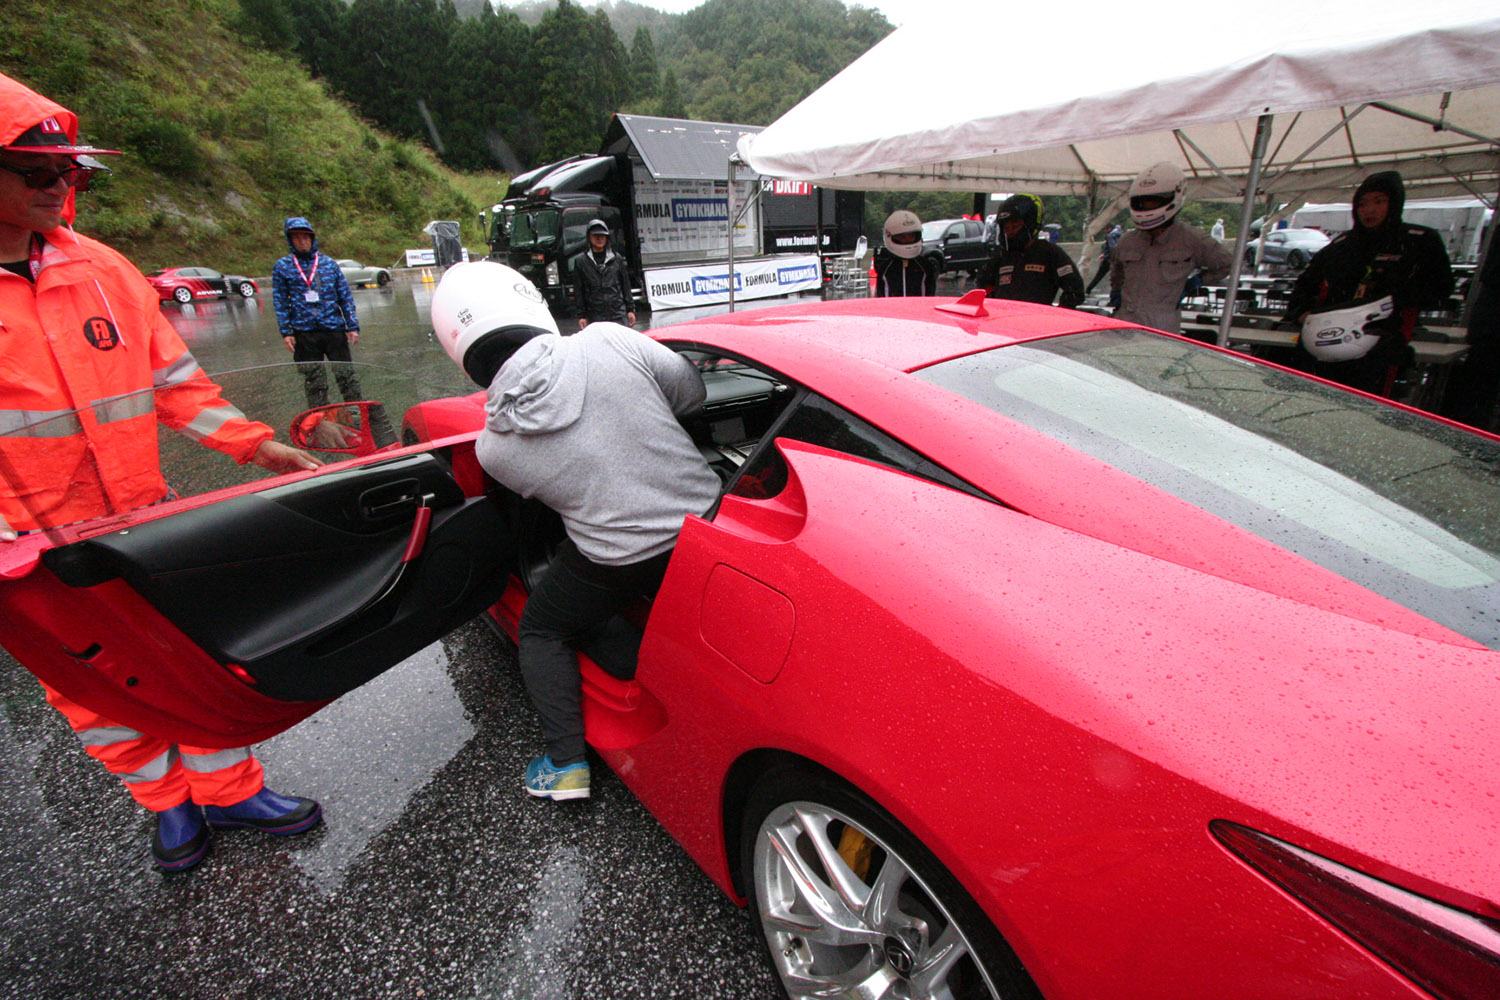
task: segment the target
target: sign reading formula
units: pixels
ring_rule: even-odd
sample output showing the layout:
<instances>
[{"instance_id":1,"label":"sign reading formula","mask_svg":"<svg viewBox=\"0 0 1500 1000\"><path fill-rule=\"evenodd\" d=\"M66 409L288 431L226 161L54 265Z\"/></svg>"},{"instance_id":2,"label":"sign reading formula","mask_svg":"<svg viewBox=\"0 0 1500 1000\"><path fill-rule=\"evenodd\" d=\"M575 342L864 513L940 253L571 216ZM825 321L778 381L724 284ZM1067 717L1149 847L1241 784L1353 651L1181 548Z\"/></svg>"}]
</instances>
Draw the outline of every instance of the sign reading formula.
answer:
<instances>
[{"instance_id":1,"label":"sign reading formula","mask_svg":"<svg viewBox=\"0 0 1500 1000\"><path fill-rule=\"evenodd\" d=\"M707 258L727 255L726 232L729 215L728 182L709 179L657 180L640 164L634 166L636 220L642 258L647 265L682 259L689 256ZM744 216L736 227L735 240L736 253L748 256L755 254L756 214L753 210ZM750 183L737 184L736 206L742 208L752 192Z\"/></svg>"},{"instance_id":2,"label":"sign reading formula","mask_svg":"<svg viewBox=\"0 0 1500 1000\"><path fill-rule=\"evenodd\" d=\"M645 273L648 298L653 309L676 308L723 303L728 300L730 278L726 262L712 265L648 268ZM818 257L814 255L799 256L790 255L735 262L734 288L736 299L751 299L775 296L820 288Z\"/></svg>"}]
</instances>

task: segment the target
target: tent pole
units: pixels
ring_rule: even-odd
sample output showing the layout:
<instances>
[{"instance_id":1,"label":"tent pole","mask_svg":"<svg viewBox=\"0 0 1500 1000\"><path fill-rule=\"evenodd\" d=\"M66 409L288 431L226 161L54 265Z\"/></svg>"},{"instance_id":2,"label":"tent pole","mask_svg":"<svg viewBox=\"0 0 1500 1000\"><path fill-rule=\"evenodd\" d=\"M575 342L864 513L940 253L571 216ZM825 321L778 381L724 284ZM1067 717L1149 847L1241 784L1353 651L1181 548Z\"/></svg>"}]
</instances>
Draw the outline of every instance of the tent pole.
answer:
<instances>
[{"instance_id":1,"label":"tent pole","mask_svg":"<svg viewBox=\"0 0 1500 1000\"><path fill-rule=\"evenodd\" d=\"M1234 308L1236 301L1245 247L1248 241L1248 230L1253 217L1254 201L1259 183L1263 162L1268 145L1274 116L1267 114L1258 117L1249 172L1241 208L1241 216L1232 257L1228 284L1216 342L1219 347L1227 346Z\"/></svg>"},{"instance_id":2,"label":"tent pole","mask_svg":"<svg viewBox=\"0 0 1500 1000\"><path fill-rule=\"evenodd\" d=\"M734 242L736 215L735 209L737 154L733 154L728 158L727 173L728 186L727 197L727 244L728 312L733 313L735 309L734 255L735 251Z\"/></svg>"}]
</instances>

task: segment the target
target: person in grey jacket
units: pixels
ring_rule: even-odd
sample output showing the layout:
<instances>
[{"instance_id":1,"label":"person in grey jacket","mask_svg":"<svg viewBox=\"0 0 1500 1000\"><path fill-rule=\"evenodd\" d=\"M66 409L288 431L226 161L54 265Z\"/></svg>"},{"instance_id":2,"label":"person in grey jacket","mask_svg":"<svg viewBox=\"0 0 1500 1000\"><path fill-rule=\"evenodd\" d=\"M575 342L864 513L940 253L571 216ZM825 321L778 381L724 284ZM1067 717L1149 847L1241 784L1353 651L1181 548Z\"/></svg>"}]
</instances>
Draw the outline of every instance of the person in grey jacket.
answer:
<instances>
[{"instance_id":1,"label":"person in grey jacket","mask_svg":"<svg viewBox=\"0 0 1500 1000\"><path fill-rule=\"evenodd\" d=\"M689 361L645 335L617 323L596 322L571 337L562 337L539 292L516 271L492 261L451 267L435 291L431 307L434 330L445 349L477 383L487 387L486 424L475 445L484 471L515 493L540 500L562 517L568 538L529 597L519 624L519 657L524 683L539 717L547 749L526 768L525 789L532 795L557 799L587 798L590 778L585 749L577 649L584 649L604 670L621 677L633 676L640 635L616 616L623 608L658 588L685 516L705 513L718 497L721 484L678 419L699 410L707 393L702 378Z\"/></svg>"},{"instance_id":2,"label":"person in grey jacket","mask_svg":"<svg viewBox=\"0 0 1500 1000\"><path fill-rule=\"evenodd\" d=\"M1227 277L1231 264L1230 253L1210 236L1175 218L1185 202L1185 178L1182 171L1170 162L1160 162L1139 173L1130 188L1130 210L1136 228L1125 234L1116 245L1110 268L1111 287L1119 297L1114 317L1175 334L1181 331L1181 318L1178 306L1189 278L1201 270L1204 283L1218 284Z\"/></svg>"}]
</instances>

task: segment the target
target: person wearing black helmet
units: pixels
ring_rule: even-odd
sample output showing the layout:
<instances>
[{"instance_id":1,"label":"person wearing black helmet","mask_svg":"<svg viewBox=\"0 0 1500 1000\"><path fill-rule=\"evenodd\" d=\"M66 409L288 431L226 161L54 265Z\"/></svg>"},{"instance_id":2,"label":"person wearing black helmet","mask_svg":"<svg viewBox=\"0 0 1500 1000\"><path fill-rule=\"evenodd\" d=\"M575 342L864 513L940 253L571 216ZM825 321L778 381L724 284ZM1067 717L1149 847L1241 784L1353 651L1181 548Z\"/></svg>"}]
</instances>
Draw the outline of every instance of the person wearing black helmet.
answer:
<instances>
[{"instance_id":1,"label":"person wearing black helmet","mask_svg":"<svg viewBox=\"0 0 1500 1000\"><path fill-rule=\"evenodd\" d=\"M1402 221L1405 193L1402 176L1393 170L1371 174L1356 189L1352 208L1354 227L1339 235L1315 255L1299 277L1288 300L1285 320L1302 326L1311 314L1377 301L1391 296L1391 317L1367 328L1367 353L1355 358L1327 361L1314 353L1309 360L1313 374L1378 395L1390 396L1399 371L1411 363L1410 339L1420 310L1440 306L1453 291L1453 275L1442 239L1434 230Z\"/></svg>"},{"instance_id":2,"label":"person wearing black helmet","mask_svg":"<svg viewBox=\"0 0 1500 1000\"><path fill-rule=\"evenodd\" d=\"M624 258L612 251L609 226L601 218L589 221L586 232L589 247L573 259L574 296L580 331L591 322L605 321L633 325L635 321L629 274Z\"/></svg>"},{"instance_id":3,"label":"person wearing black helmet","mask_svg":"<svg viewBox=\"0 0 1500 1000\"><path fill-rule=\"evenodd\" d=\"M1041 225L1041 202L1034 194L1015 194L1002 202L996 214L998 237L996 249L978 275L977 283L990 297L1017 300L1074 308L1084 300L1084 286L1076 265L1066 251L1051 241L1037 238Z\"/></svg>"}]
</instances>

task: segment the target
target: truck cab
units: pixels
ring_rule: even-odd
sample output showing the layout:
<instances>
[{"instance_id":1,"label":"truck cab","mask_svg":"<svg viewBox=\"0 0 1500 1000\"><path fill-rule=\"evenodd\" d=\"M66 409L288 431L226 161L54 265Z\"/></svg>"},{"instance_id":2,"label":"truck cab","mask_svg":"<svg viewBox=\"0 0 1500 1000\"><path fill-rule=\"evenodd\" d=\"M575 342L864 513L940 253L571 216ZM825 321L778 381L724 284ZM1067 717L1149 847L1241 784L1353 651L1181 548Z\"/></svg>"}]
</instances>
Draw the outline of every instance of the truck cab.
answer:
<instances>
[{"instance_id":1,"label":"truck cab","mask_svg":"<svg viewBox=\"0 0 1500 1000\"><path fill-rule=\"evenodd\" d=\"M591 219L601 219L611 228L613 249L627 260L633 289L642 287L642 271L630 197L628 163L619 162L624 157L602 156L570 161L537 180L511 213L507 239L506 262L529 279L541 292L553 311L571 312L570 295L573 262L587 247L586 230Z\"/></svg>"}]
</instances>

